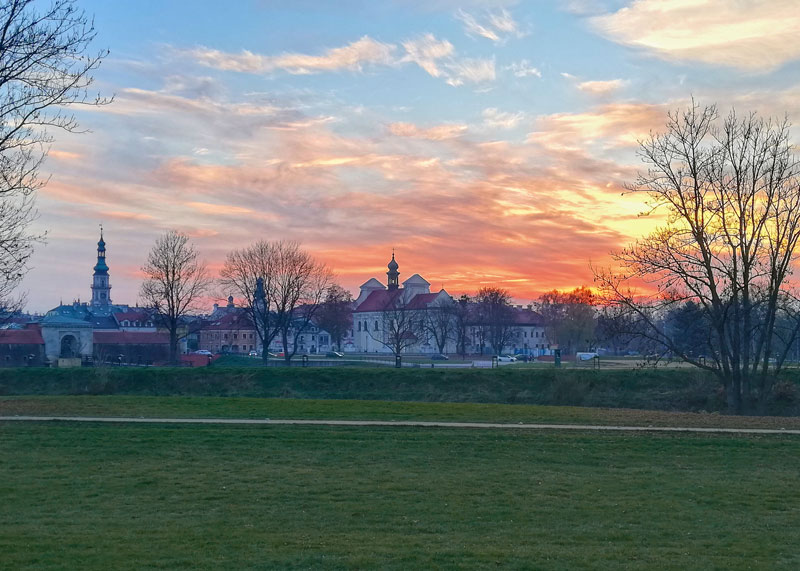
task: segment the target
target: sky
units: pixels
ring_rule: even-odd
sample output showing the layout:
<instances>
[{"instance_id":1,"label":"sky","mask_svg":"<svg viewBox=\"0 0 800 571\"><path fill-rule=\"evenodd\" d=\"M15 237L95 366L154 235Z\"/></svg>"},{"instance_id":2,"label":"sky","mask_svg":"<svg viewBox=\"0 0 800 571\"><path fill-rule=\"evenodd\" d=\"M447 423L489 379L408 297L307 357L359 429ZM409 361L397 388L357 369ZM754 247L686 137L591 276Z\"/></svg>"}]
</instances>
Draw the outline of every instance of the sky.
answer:
<instances>
[{"instance_id":1,"label":"sky","mask_svg":"<svg viewBox=\"0 0 800 571\"><path fill-rule=\"evenodd\" d=\"M800 8L799 0L475 1L428 0L236 1L221 8L219 1L142 0L127 2L77 0L93 18L98 33L92 48L111 52L95 74L94 89L115 100L107 106L74 110L85 134L58 133L42 172L51 178L39 195L35 231L47 231L47 241L37 248L23 286L30 311L45 311L63 301L88 300L100 223L104 226L114 303L136 304L146 254L159 235L172 228L188 234L214 274L228 252L260 240L295 240L332 268L341 284L357 296L358 286L374 276L385 282L386 265L395 249L401 282L416 273L452 294L470 293L487 284L507 288L521 304L547 291L592 284L592 267L611 264L610 254L655 229L662 219L658 212L644 217L644 196L623 191L643 166L636 153L638 140L664 129L667 113L695 102L718 105L723 116L731 109L800 120Z\"/></svg>"}]
</instances>

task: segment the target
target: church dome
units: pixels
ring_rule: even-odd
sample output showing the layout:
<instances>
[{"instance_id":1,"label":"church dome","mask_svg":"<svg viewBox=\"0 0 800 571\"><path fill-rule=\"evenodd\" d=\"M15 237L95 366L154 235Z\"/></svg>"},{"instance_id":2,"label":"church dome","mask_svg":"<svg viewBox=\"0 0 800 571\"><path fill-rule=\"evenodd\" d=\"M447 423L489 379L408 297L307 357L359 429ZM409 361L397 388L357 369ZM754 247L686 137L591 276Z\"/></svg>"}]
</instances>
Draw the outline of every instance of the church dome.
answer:
<instances>
[{"instance_id":1,"label":"church dome","mask_svg":"<svg viewBox=\"0 0 800 571\"><path fill-rule=\"evenodd\" d=\"M393 271L398 269L399 265L398 264L395 260L394 254L393 252L392 257L392 258L388 265L388 269Z\"/></svg>"}]
</instances>

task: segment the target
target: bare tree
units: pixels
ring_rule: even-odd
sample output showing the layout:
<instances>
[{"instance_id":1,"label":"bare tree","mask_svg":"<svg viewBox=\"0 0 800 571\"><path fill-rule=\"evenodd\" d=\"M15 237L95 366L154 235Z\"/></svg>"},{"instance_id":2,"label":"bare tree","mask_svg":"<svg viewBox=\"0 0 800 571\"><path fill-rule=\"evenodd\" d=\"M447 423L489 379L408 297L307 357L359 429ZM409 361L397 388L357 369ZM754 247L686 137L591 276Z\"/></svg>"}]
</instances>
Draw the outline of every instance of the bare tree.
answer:
<instances>
[{"instance_id":1,"label":"bare tree","mask_svg":"<svg viewBox=\"0 0 800 571\"><path fill-rule=\"evenodd\" d=\"M470 318L473 312L473 305L468 295L464 293L454 304L452 309L453 317L453 338L456 344L456 351L464 358L466 355Z\"/></svg>"},{"instance_id":2,"label":"bare tree","mask_svg":"<svg viewBox=\"0 0 800 571\"><path fill-rule=\"evenodd\" d=\"M381 323L379 329L371 331L368 328L368 333L373 339L382 344L392 351L395 356L401 355L403 351L417 344L425 332L424 321L424 316L418 309L414 308L404 299L402 290L395 290L387 295L387 299L381 311Z\"/></svg>"},{"instance_id":3,"label":"bare tree","mask_svg":"<svg viewBox=\"0 0 800 571\"><path fill-rule=\"evenodd\" d=\"M176 364L178 357L178 334L181 320L196 304L209 287L210 281L205 264L200 260L197 252L187 236L172 229L157 239L148 256L146 264L141 268L146 277L141 287L140 295L145 306L155 308L160 324L168 330L170 342L170 362Z\"/></svg>"},{"instance_id":4,"label":"bare tree","mask_svg":"<svg viewBox=\"0 0 800 571\"><path fill-rule=\"evenodd\" d=\"M579 350L588 350L594 341L597 321L594 295L591 290L585 287L579 287L569 292L561 292L557 290L553 290L544 294L539 298L538 309L544 319L547 339L552 343L556 343L565 354L572 354Z\"/></svg>"},{"instance_id":5,"label":"bare tree","mask_svg":"<svg viewBox=\"0 0 800 571\"><path fill-rule=\"evenodd\" d=\"M316 318L316 323L331 335L331 340L341 352L341 342L347 331L353 328L353 298L349 291L345 290L339 285L334 284L328 287L324 300L318 310Z\"/></svg>"},{"instance_id":6,"label":"bare tree","mask_svg":"<svg viewBox=\"0 0 800 571\"><path fill-rule=\"evenodd\" d=\"M759 119L754 113L741 118L732 111L720 125L716 106L702 107L694 103L687 111L669 113L666 133L654 134L640 143L639 156L648 167L629 188L647 195L650 208L666 210L667 222L650 235L614 256L620 267L616 272L598 271L596 276L609 300L643 323L648 334L690 363L715 373L725 388L729 411L744 414L765 401L800 327L796 302L787 280L791 272L800 231L800 187L798 161L789 139L789 122ZM691 300L708 324L713 350L702 358L690 353L658 324L671 307ZM643 280L653 285L654 293L632 291L630 280ZM776 346L777 324L783 322L781 343Z\"/></svg>"},{"instance_id":7,"label":"bare tree","mask_svg":"<svg viewBox=\"0 0 800 571\"><path fill-rule=\"evenodd\" d=\"M510 293L505 289L494 287L484 287L479 290L475 296L476 308L475 317L482 339L489 343L494 353L498 355L509 345L518 334L518 328L515 324L514 317L514 311L510 304L511 298Z\"/></svg>"},{"instance_id":8,"label":"bare tree","mask_svg":"<svg viewBox=\"0 0 800 571\"><path fill-rule=\"evenodd\" d=\"M275 271L273 267L278 254L279 244L261 240L246 248L230 252L227 257L220 273L222 286L228 291L243 299L244 305L250 316L263 349L262 358L265 364L267 363L269 346L280 331L280 321L273 302L273 280Z\"/></svg>"},{"instance_id":9,"label":"bare tree","mask_svg":"<svg viewBox=\"0 0 800 571\"><path fill-rule=\"evenodd\" d=\"M39 171L51 142L53 128L71 132L78 132L77 120L65 110L73 105L103 105L111 100L89 96L88 89L93 80L92 75L108 52L104 50L94 55L87 55L88 47L95 36L93 24L72 0L54 0L48 4L25 0L6 0L0 4L0 304L13 307L12 292L22 279L35 242L42 238L29 232L29 224L36 217L34 194L47 180L39 178Z\"/></svg>"},{"instance_id":10,"label":"bare tree","mask_svg":"<svg viewBox=\"0 0 800 571\"><path fill-rule=\"evenodd\" d=\"M433 339L438 349L439 353L444 353L447 342L453 338L456 326L455 317L455 307L452 298L448 297L439 299L430 305L424 312L424 329Z\"/></svg>"},{"instance_id":11,"label":"bare tree","mask_svg":"<svg viewBox=\"0 0 800 571\"><path fill-rule=\"evenodd\" d=\"M316 260L307 252L301 249L297 242L282 242L274 268L273 282L274 290L273 298L279 319L280 330L285 359L288 364L297 351L299 336L305 332L313 320L332 281L332 273L326 265Z\"/></svg>"},{"instance_id":12,"label":"bare tree","mask_svg":"<svg viewBox=\"0 0 800 571\"><path fill-rule=\"evenodd\" d=\"M252 314L255 325L266 355L269 344L280 335L286 362L290 362L297 350L299 336L307 330L332 282L332 274L327 266L317 261L296 242L275 242L259 241L250 247L230 253L221 272L222 283L244 298ZM259 283L263 286L263 291L258 291Z\"/></svg>"}]
</instances>

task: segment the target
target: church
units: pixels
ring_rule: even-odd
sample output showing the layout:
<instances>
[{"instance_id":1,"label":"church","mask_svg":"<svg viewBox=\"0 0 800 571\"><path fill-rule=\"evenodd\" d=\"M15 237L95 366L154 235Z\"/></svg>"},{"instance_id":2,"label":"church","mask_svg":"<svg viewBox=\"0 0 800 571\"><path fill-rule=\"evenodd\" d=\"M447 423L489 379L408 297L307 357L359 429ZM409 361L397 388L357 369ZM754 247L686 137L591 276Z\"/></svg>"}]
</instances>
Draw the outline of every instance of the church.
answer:
<instances>
[{"instance_id":1,"label":"church","mask_svg":"<svg viewBox=\"0 0 800 571\"><path fill-rule=\"evenodd\" d=\"M142 364L164 361L168 356L168 337L163 333L157 331L154 314L145 308L112 303L109 269L106 259L106 244L101 227L97 250L97 260L93 270L90 302L76 301L70 304L62 304L48 311L39 324L44 344L45 360L55 366L73 366L90 361Z\"/></svg>"},{"instance_id":2,"label":"church","mask_svg":"<svg viewBox=\"0 0 800 571\"><path fill-rule=\"evenodd\" d=\"M399 281L399 266L393 253L388 266L386 286L374 277L360 286L360 294L354 303L353 318L353 344L352 351L370 353L440 353L435 341L429 333L425 323L429 313L440 307L452 303L452 297L443 289L433 294L430 290L430 283L417 273L402 282L402 288ZM448 340L445 352L455 352L454 344Z\"/></svg>"}]
</instances>

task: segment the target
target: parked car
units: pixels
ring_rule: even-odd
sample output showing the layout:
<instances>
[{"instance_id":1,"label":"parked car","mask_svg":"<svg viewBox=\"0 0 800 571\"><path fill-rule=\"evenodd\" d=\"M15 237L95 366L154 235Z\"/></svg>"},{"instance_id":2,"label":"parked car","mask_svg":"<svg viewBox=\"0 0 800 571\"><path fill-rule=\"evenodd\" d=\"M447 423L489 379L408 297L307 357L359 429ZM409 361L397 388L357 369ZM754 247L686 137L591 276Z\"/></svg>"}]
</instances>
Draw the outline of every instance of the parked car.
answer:
<instances>
[{"instance_id":1,"label":"parked car","mask_svg":"<svg viewBox=\"0 0 800 571\"><path fill-rule=\"evenodd\" d=\"M515 362L516 358L512 356L508 355L501 355L496 357L499 362Z\"/></svg>"},{"instance_id":2,"label":"parked car","mask_svg":"<svg viewBox=\"0 0 800 571\"><path fill-rule=\"evenodd\" d=\"M251 350L248 355L252 357L256 357L258 356L258 352L255 350Z\"/></svg>"},{"instance_id":3,"label":"parked car","mask_svg":"<svg viewBox=\"0 0 800 571\"><path fill-rule=\"evenodd\" d=\"M442 354L434 354L430 356L431 360L449 360L449 356Z\"/></svg>"},{"instance_id":4,"label":"parked car","mask_svg":"<svg viewBox=\"0 0 800 571\"><path fill-rule=\"evenodd\" d=\"M210 356L212 356L212 352L209 351L204 349L199 349L201 350L194 351L194 354Z\"/></svg>"},{"instance_id":5,"label":"parked car","mask_svg":"<svg viewBox=\"0 0 800 571\"><path fill-rule=\"evenodd\" d=\"M330 351L325 354L326 357L335 358L342 358L344 355L342 353L334 351Z\"/></svg>"}]
</instances>

